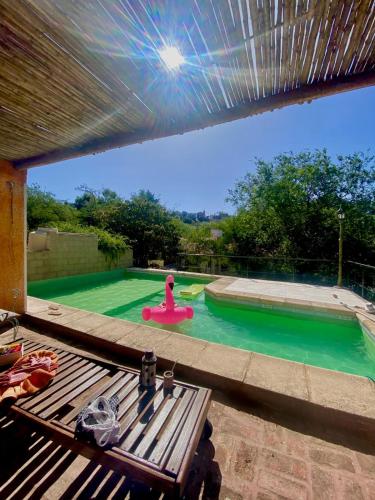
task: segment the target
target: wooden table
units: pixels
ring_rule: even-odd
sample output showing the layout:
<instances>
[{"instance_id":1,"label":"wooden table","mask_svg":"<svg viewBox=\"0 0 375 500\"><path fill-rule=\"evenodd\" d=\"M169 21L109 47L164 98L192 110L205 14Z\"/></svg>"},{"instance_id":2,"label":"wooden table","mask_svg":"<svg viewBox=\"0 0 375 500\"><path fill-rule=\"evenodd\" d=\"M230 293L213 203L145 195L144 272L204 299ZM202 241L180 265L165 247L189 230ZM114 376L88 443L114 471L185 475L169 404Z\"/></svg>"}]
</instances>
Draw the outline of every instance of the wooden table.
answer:
<instances>
[{"instance_id":1,"label":"wooden table","mask_svg":"<svg viewBox=\"0 0 375 500\"><path fill-rule=\"evenodd\" d=\"M24 340L25 353L40 349L54 350L59 356L59 366L56 377L48 387L33 396L21 399L11 406L11 411L26 418L62 445L116 471L126 474L158 490L173 492L176 496L180 495L185 485L191 463L205 424L211 396L210 390L176 381L172 391L164 391L161 377L157 377L155 390L143 390L139 384L139 371L128 368L122 368L80 356L67 351L39 344ZM110 397L116 393L119 400L120 443L110 449L104 450L94 445L75 439L74 432L76 418L82 407L98 396Z\"/></svg>"}]
</instances>

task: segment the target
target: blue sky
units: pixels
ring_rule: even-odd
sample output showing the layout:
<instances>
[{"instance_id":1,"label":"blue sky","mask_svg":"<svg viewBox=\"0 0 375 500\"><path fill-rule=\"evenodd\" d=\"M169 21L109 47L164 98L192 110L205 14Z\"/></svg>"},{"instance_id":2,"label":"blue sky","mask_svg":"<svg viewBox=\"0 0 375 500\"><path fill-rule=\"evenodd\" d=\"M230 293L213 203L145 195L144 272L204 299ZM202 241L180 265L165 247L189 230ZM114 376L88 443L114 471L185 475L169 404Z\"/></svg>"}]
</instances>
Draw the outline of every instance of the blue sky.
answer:
<instances>
[{"instance_id":1,"label":"blue sky","mask_svg":"<svg viewBox=\"0 0 375 500\"><path fill-rule=\"evenodd\" d=\"M28 183L37 183L61 199L73 200L77 194L75 187L85 183L96 190L107 186L125 197L141 189L148 189L159 196L163 204L169 208L178 210L215 212L221 210L232 212L232 207L224 202L228 189L247 172L254 169L254 157L270 159L277 154L288 151L298 152L304 150L326 147L331 155L361 151L375 152L375 129L374 122L375 100L375 86L314 101L310 104L298 105L203 130L114 150L94 156L89 156L36 168L29 170Z\"/></svg>"}]
</instances>

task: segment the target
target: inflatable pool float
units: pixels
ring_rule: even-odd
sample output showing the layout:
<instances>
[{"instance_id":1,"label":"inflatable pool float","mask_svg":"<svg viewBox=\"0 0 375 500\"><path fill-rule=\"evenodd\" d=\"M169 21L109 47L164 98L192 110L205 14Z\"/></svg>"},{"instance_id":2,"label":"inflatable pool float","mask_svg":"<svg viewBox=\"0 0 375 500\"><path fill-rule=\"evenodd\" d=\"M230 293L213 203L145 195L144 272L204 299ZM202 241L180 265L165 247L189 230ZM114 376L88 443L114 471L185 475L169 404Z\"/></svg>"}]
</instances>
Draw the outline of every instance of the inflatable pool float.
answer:
<instances>
[{"instance_id":1,"label":"inflatable pool float","mask_svg":"<svg viewBox=\"0 0 375 500\"><path fill-rule=\"evenodd\" d=\"M193 318L194 314L193 308L189 306L181 307L175 304L173 295L174 279L173 275L168 275L166 279L165 288L165 301L161 304L155 307L144 307L142 311L142 317L145 321L152 320L161 324L174 324L179 323L187 319Z\"/></svg>"},{"instance_id":2,"label":"inflatable pool float","mask_svg":"<svg viewBox=\"0 0 375 500\"><path fill-rule=\"evenodd\" d=\"M185 298L193 298L197 296L201 293L203 292L205 285L201 284L194 284L180 291L180 295Z\"/></svg>"}]
</instances>

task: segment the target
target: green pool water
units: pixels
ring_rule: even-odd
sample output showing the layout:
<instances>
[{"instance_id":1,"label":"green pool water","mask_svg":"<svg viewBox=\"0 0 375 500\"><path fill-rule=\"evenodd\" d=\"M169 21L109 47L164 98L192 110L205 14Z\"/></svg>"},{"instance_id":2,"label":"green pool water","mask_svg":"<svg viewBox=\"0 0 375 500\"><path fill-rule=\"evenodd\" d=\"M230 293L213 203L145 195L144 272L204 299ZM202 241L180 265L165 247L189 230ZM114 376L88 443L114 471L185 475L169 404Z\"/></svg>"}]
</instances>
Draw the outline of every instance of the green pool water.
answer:
<instances>
[{"instance_id":1,"label":"green pool water","mask_svg":"<svg viewBox=\"0 0 375 500\"><path fill-rule=\"evenodd\" d=\"M338 318L330 315L325 316L265 307L256 307L216 301L203 293L193 300L183 300L178 292L191 284L205 281L176 277L174 292L176 302L180 305L190 304L194 307L195 317L178 325L162 326L152 322L146 324L202 339L322 367L365 376L375 377L375 351L369 342L365 342L360 326L356 320ZM143 324L141 310L146 305L154 306L163 302L165 277L161 275L152 275L144 273L127 273L116 271L105 273L56 279L29 283L28 290L29 295L54 301L63 304Z\"/></svg>"}]
</instances>

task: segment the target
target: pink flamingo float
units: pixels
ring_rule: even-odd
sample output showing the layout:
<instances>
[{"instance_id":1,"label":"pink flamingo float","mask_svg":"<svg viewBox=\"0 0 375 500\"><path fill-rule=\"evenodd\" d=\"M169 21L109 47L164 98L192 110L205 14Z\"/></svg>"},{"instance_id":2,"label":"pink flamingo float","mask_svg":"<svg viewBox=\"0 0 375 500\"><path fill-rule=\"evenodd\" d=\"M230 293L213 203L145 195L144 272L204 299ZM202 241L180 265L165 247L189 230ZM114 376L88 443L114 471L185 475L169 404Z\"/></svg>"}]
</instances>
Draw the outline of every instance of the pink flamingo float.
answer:
<instances>
[{"instance_id":1,"label":"pink flamingo float","mask_svg":"<svg viewBox=\"0 0 375 500\"><path fill-rule=\"evenodd\" d=\"M152 320L161 324L174 324L179 323L187 319L192 319L194 315L194 311L191 306L181 307L175 304L173 295L174 279L173 275L168 275L166 279L165 288L165 301L159 305L154 307L144 307L142 311L142 316L145 321Z\"/></svg>"}]
</instances>

